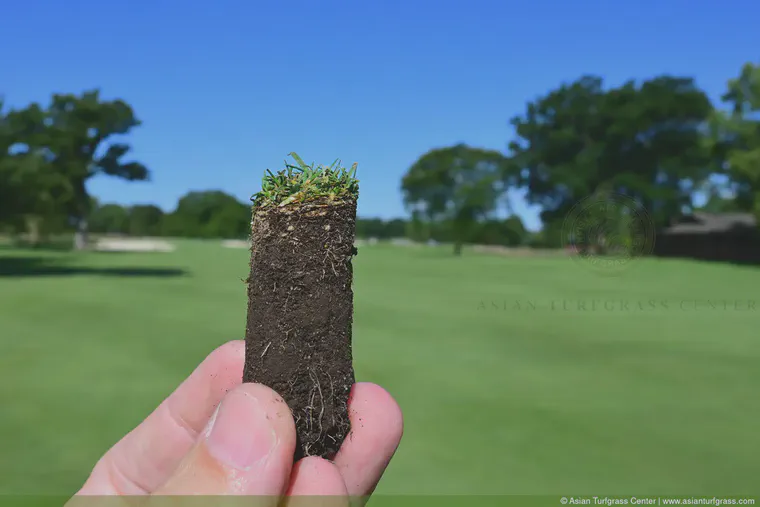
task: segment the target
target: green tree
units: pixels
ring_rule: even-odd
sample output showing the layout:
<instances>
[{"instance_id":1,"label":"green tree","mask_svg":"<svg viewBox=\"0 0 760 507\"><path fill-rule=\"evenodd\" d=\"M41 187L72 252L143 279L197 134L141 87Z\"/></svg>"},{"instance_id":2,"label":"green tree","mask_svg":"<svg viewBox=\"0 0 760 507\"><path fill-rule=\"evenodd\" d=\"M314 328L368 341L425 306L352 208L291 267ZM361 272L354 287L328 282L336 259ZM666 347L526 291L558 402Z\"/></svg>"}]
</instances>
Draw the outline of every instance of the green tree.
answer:
<instances>
[{"instance_id":1,"label":"green tree","mask_svg":"<svg viewBox=\"0 0 760 507\"><path fill-rule=\"evenodd\" d=\"M544 225L539 231L531 233L527 233L525 240L526 245L532 248L543 249L558 249L563 246L562 235L562 221L553 221L542 224Z\"/></svg>"},{"instance_id":2,"label":"green tree","mask_svg":"<svg viewBox=\"0 0 760 507\"><path fill-rule=\"evenodd\" d=\"M158 207L154 205L136 205L129 208L127 217L128 227L128 233L132 236L161 236L163 229L163 224L164 212Z\"/></svg>"},{"instance_id":3,"label":"green tree","mask_svg":"<svg viewBox=\"0 0 760 507\"><path fill-rule=\"evenodd\" d=\"M423 219L419 214L415 214L406 224L405 236L416 242L425 242L432 239L431 229L430 224Z\"/></svg>"},{"instance_id":4,"label":"green tree","mask_svg":"<svg viewBox=\"0 0 760 507\"><path fill-rule=\"evenodd\" d=\"M204 237L209 237L227 239L244 239L250 235L251 219L251 208L235 200L234 202L229 201L214 212L210 220L203 229L203 233Z\"/></svg>"},{"instance_id":5,"label":"green tree","mask_svg":"<svg viewBox=\"0 0 760 507\"><path fill-rule=\"evenodd\" d=\"M475 148L462 144L430 151L421 156L412 166L403 178L401 186L405 205L414 218L439 224L448 222L455 255L460 255L470 227L479 220L487 218L495 210L499 196L503 193L504 156L496 151Z\"/></svg>"},{"instance_id":6,"label":"green tree","mask_svg":"<svg viewBox=\"0 0 760 507\"><path fill-rule=\"evenodd\" d=\"M407 223L404 219L396 218L385 222L385 237L390 239L397 238L401 238L406 237Z\"/></svg>"},{"instance_id":7,"label":"green tree","mask_svg":"<svg viewBox=\"0 0 760 507\"><path fill-rule=\"evenodd\" d=\"M176 210L166 217L165 234L172 236L218 238L244 238L249 235L251 216L251 208L240 202L232 196L220 191L213 190L209 191L191 191L179 200Z\"/></svg>"},{"instance_id":8,"label":"green tree","mask_svg":"<svg viewBox=\"0 0 760 507\"><path fill-rule=\"evenodd\" d=\"M61 216L65 217L65 205L72 197L72 189L67 179L53 166L49 152L46 146L47 141L44 111L35 103L23 109L10 111L0 118L0 220L7 223L24 224L32 244L37 244L45 230L45 222L49 226L61 221Z\"/></svg>"},{"instance_id":9,"label":"green tree","mask_svg":"<svg viewBox=\"0 0 760 507\"><path fill-rule=\"evenodd\" d=\"M384 239L401 238L407 236L407 223L405 220L398 218L386 221L379 218L357 218L356 225L356 234L357 238L371 238Z\"/></svg>"},{"instance_id":10,"label":"green tree","mask_svg":"<svg viewBox=\"0 0 760 507\"><path fill-rule=\"evenodd\" d=\"M483 245L495 245L512 247L522 245L526 238L526 232L522 220L517 216L511 216L506 219L499 219L493 218L481 221L473 225L470 230L467 240L468 243Z\"/></svg>"},{"instance_id":11,"label":"green tree","mask_svg":"<svg viewBox=\"0 0 760 507\"><path fill-rule=\"evenodd\" d=\"M72 191L72 197L68 203L68 214L77 222L77 232L75 238L75 248L84 249L87 243L88 221L91 202L85 184L94 176L103 175L121 178L130 181L147 180L149 175L148 169L140 162L123 160L131 149L129 144L114 141L115 136L124 136L141 124L130 105L122 100L103 100L98 90L89 90L78 96L73 94L54 94L44 119L47 138L45 144L55 170L66 177Z\"/></svg>"},{"instance_id":12,"label":"green tree","mask_svg":"<svg viewBox=\"0 0 760 507\"><path fill-rule=\"evenodd\" d=\"M509 144L510 160L506 171L526 189L528 201L543 207L541 218L554 231L573 205L589 195L618 193L628 196L646 208L657 225L662 225L690 205L693 190L717 168L717 160L704 141L705 128L713 110L709 100L690 78L666 76L655 77L640 84L632 81L605 91L601 77L585 76L576 81L561 86L527 105L525 113L510 120L517 136Z\"/></svg>"},{"instance_id":13,"label":"green tree","mask_svg":"<svg viewBox=\"0 0 760 507\"><path fill-rule=\"evenodd\" d=\"M127 208L117 204L106 204L102 205L94 204L89 217L89 227L92 232L112 234L127 234L129 230L129 212Z\"/></svg>"},{"instance_id":14,"label":"green tree","mask_svg":"<svg viewBox=\"0 0 760 507\"><path fill-rule=\"evenodd\" d=\"M760 66L748 62L742 68L739 76L728 82L727 91L721 99L731 107L727 112L716 112L713 119L713 147L725 158L724 173L729 177L731 190L735 195L731 208L746 211L752 211L760 219Z\"/></svg>"},{"instance_id":15,"label":"green tree","mask_svg":"<svg viewBox=\"0 0 760 507\"><path fill-rule=\"evenodd\" d=\"M356 222L356 236L360 238L373 238L382 239L386 238L385 231L385 224L380 218L368 218L366 219L358 218Z\"/></svg>"}]
</instances>

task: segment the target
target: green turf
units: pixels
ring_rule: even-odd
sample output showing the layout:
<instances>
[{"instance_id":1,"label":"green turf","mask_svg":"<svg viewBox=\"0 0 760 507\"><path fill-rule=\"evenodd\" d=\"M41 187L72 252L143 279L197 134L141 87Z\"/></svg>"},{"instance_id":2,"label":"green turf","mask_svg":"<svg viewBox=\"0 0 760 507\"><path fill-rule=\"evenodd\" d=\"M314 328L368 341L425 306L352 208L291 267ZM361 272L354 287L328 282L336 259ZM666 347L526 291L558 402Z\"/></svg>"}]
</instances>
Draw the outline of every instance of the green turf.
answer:
<instances>
[{"instance_id":1,"label":"green turf","mask_svg":"<svg viewBox=\"0 0 760 507\"><path fill-rule=\"evenodd\" d=\"M400 402L406 418L405 438L378 492L389 493L645 493L734 494L758 492L760 472L760 309L746 309L746 301L760 296L760 270L682 261L643 261L621 277L602 278L567 259L516 259L468 253L457 259L441 248L362 247L355 261L355 360L358 379L383 384ZM222 248L218 242L181 242L174 254L77 254L0 250L0 493L65 493L75 491L100 455L155 407L213 347L244 334L247 251ZM706 300L740 300L739 308L708 308ZM637 309L655 299L657 308ZM591 306L605 300L611 310ZM173 276L176 269L188 271L185 276ZM27 276L7 276L22 269Z\"/></svg>"}]
</instances>

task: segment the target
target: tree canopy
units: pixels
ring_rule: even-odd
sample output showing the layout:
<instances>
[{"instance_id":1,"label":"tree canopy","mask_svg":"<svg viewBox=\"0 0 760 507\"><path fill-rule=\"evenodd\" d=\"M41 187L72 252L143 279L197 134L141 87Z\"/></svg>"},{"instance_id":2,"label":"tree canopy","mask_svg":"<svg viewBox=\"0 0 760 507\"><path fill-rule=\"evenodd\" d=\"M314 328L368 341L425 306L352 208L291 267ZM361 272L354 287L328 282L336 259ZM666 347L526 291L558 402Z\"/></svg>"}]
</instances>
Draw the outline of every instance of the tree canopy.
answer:
<instances>
[{"instance_id":1,"label":"tree canopy","mask_svg":"<svg viewBox=\"0 0 760 507\"><path fill-rule=\"evenodd\" d=\"M724 174L728 176L728 187L734 195L735 208L754 212L760 224L760 66L749 63L744 65L738 77L729 80L727 90L722 99L729 107L729 111L719 111L714 115L712 125L713 145L724 162L722 168Z\"/></svg>"},{"instance_id":2,"label":"tree canopy","mask_svg":"<svg viewBox=\"0 0 760 507\"><path fill-rule=\"evenodd\" d=\"M623 194L640 202L660 225L686 207L690 207L693 189L718 168L704 139L705 126L713 111L710 101L690 78L662 76L636 84L633 80L605 91L601 77L585 76L572 83L566 84L527 104L525 113L512 119L517 137L509 143L511 173L519 176L520 184L526 188L528 201L542 206L544 222L550 222L564 217L576 202L597 192Z\"/></svg>"},{"instance_id":3,"label":"tree canopy","mask_svg":"<svg viewBox=\"0 0 760 507\"><path fill-rule=\"evenodd\" d=\"M462 245L466 240L468 228L478 221L489 217L496 209L498 197L501 193L505 159L503 155L497 151L470 147L462 143L451 147L432 150L421 156L412 166L403 178L401 186L405 205L414 217L421 217L431 222L450 222L455 253L460 253Z\"/></svg>"},{"instance_id":4,"label":"tree canopy","mask_svg":"<svg viewBox=\"0 0 760 507\"><path fill-rule=\"evenodd\" d=\"M192 191L188 193L179 200L177 207L166 219L166 234L171 235L189 237L203 237L242 238L247 236L250 228L251 214L251 208L238 201L232 196L217 190L210 191Z\"/></svg>"},{"instance_id":5,"label":"tree canopy","mask_svg":"<svg viewBox=\"0 0 760 507\"><path fill-rule=\"evenodd\" d=\"M2 214L7 220L20 216L34 216L41 219L55 215L65 215L78 224L77 247L84 247L86 242L87 220L91 200L85 184L91 178L101 174L133 181L147 179L149 172L142 163L124 160L131 148L127 143L114 141L115 137L127 134L140 124L129 104L122 100L102 100L98 89L76 94L54 94L46 108L34 103L22 109L9 111L0 121L0 181L3 200Z\"/></svg>"}]
</instances>

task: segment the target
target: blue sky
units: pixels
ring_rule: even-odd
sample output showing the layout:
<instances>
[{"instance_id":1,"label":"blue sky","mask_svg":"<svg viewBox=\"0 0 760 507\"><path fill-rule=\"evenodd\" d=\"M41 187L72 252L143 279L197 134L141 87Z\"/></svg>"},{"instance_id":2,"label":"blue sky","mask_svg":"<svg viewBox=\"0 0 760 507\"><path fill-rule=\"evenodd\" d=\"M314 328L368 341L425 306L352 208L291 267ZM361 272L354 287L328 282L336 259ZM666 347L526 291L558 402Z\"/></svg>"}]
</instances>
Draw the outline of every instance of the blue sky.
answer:
<instances>
[{"instance_id":1,"label":"blue sky","mask_svg":"<svg viewBox=\"0 0 760 507\"><path fill-rule=\"evenodd\" d=\"M715 101L744 62L760 58L759 2L752 0L727 1L641 0L635 2L538 0L462 0L262 1L90 0L40 0L24 2L9 0L0 7L0 41L4 62L0 90L13 107L47 99L52 92L78 92L98 86L106 98L122 97L131 103L144 124L130 136L135 156L153 171L150 183L127 183L100 177L89 184L90 191L104 202L155 203L169 211L187 190L222 189L245 201L257 190L264 170L280 168L288 152L296 151L308 161L331 163L337 156L347 163L358 162L361 185L359 215L386 217L405 216L399 189L400 178L417 157L430 149L460 142L503 151L511 135L508 119L522 112L526 101L584 73L601 74L609 84L667 73L693 76ZM518 198L515 208L531 228L538 226L536 212Z\"/></svg>"}]
</instances>

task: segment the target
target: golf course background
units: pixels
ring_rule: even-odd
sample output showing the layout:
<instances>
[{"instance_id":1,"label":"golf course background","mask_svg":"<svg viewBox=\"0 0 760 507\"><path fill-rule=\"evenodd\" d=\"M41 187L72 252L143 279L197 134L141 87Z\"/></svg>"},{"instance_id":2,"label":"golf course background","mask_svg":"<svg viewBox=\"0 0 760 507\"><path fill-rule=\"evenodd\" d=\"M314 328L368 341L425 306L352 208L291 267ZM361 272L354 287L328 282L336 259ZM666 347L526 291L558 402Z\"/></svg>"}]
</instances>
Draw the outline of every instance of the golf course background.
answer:
<instances>
[{"instance_id":1,"label":"golf course background","mask_svg":"<svg viewBox=\"0 0 760 507\"><path fill-rule=\"evenodd\" d=\"M362 246L355 260L354 352L357 380L379 383L396 397L405 415L405 436L377 492L389 494L615 494L629 492L732 495L757 492L760 473L760 367L760 311L756 308L760 271L752 268L660 259L639 259L617 277L605 277L568 258L522 258L470 252L454 258L449 247L376 245ZM73 493L82 483L97 459L166 397L213 348L244 334L248 250L223 248L218 241L181 240L172 253L78 253L0 248L0 433L0 493Z\"/></svg>"}]
</instances>

